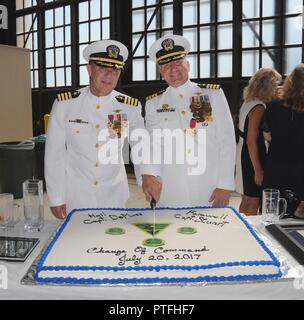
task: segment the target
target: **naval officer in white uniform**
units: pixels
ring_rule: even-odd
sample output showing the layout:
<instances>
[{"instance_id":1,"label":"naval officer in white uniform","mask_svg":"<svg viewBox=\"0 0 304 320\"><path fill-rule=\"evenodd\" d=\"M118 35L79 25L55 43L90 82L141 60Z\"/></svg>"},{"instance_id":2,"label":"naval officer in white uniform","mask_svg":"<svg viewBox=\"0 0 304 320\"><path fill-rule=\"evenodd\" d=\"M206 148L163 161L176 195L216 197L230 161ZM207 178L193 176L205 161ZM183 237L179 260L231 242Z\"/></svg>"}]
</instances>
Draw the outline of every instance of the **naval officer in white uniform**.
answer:
<instances>
[{"instance_id":1,"label":"naval officer in white uniform","mask_svg":"<svg viewBox=\"0 0 304 320\"><path fill-rule=\"evenodd\" d=\"M200 154L206 165L205 172L196 175L190 163L179 164L178 162L170 164L162 162L159 170L162 182L162 189L159 206L190 206L205 205L222 206L228 204L231 191L235 186L234 179L235 157L235 139L233 123L228 104L224 94L219 85L199 85L189 80L189 63L185 58L190 49L190 43L186 38L176 35L167 35L157 40L151 47L149 51L149 57L157 63L161 76L169 86L166 90L147 97L146 102L146 127L153 136L153 129L181 129L186 134L192 136L196 144L198 143L198 130L205 130L206 143ZM161 155L166 151L166 146L162 145ZM194 151L190 150L184 150L186 154ZM176 151L173 147L173 156Z\"/></svg>"},{"instance_id":2,"label":"naval officer in white uniform","mask_svg":"<svg viewBox=\"0 0 304 320\"><path fill-rule=\"evenodd\" d=\"M114 90L123 69L125 61L128 56L128 50L122 43L111 40L101 40L88 45L84 50L83 55L88 63L87 68L90 78L90 85L77 91L58 94L52 108L47 134L45 157L45 174L48 198L52 212L58 218L64 218L69 211L75 208L124 207L129 195L127 178L123 161L104 164L99 152L106 142L114 145L113 158L122 153L123 139L135 129L141 128L146 131L141 113L141 105L138 100L124 95ZM148 165L136 166L136 171L140 177L147 200L153 198L158 201L161 185L153 168ZM99 134L101 130L108 132L107 139L104 143L100 141Z\"/></svg>"}]
</instances>

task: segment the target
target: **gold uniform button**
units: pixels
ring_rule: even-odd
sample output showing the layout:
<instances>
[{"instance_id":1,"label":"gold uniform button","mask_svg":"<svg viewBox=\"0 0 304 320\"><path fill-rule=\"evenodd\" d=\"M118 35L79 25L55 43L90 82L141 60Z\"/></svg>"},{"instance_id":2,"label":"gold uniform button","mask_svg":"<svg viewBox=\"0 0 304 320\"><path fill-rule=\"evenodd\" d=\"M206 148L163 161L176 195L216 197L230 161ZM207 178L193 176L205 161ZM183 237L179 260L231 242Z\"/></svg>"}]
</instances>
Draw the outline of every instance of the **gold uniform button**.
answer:
<instances>
[{"instance_id":1,"label":"gold uniform button","mask_svg":"<svg viewBox=\"0 0 304 320\"><path fill-rule=\"evenodd\" d=\"M99 144L95 144L95 147L98 148L99 148Z\"/></svg>"},{"instance_id":2,"label":"gold uniform button","mask_svg":"<svg viewBox=\"0 0 304 320\"><path fill-rule=\"evenodd\" d=\"M95 186L98 185L98 181L95 181L94 184Z\"/></svg>"},{"instance_id":3,"label":"gold uniform button","mask_svg":"<svg viewBox=\"0 0 304 320\"><path fill-rule=\"evenodd\" d=\"M95 128L98 129L100 128L100 125L98 124L96 124Z\"/></svg>"},{"instance_id":4,"label":"gold uniform button","mask_svg":"<svg viewBox=\"0 0 304 320\"><path fill-rule=\"evenodd\" d=\"M102 106L98 105L97 104L96 109L100 109L101 107Z\"/></svg>"}]
</instances>

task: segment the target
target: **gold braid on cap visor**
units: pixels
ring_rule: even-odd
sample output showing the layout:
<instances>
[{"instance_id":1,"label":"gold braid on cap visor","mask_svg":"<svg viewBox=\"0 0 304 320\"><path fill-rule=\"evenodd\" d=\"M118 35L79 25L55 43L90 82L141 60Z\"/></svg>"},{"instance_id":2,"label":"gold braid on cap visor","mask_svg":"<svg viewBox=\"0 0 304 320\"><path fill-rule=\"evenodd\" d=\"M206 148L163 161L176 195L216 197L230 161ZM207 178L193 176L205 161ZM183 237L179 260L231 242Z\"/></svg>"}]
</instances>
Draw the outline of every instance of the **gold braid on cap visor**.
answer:
<instances>
[{"instance_id":1,"label":"gold braid on cap visor","mask_svg":"<svg viewBox=\"0 0 304 320\"><path fill-rule=\"evenodd\" d=\"M99 63L98 62L102 65L111 67L111 66L116 68L118 69L122 69L124 67L125 63L123 61L106 58L96 57L90 57L89 61L95 62Z\"/></svg>"},{"instance_id":2,"label":"gold braid on cap visor","mask_svg":"<svg viewBox=\"0 0 304 320\"><path fill-rule=\"evenodd\" d=\"M158 58L157 61L158 64L164 64L171 61L172 60L174 60L185 57L187 54L187 52L185 51L180 51L176 52L164 55Z\"/></svg>"}]
</instances>

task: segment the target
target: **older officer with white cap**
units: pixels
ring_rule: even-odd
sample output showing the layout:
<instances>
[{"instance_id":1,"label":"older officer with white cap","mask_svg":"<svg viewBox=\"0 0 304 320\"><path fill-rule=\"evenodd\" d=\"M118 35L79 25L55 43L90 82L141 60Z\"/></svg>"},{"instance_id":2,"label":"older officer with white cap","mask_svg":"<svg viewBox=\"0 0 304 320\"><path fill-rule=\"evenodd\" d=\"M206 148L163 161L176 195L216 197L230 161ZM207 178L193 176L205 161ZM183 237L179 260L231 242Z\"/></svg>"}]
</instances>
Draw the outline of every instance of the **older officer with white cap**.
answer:
<instances>
[{"instance_id":1,"label":"older officer with white cap","mask_svg":"<svg viewBox=\"0 0 304 320\"><path fill-rule=\"evenodd\" d=\"M224 94L219 85L194 83L189 80L189 62L185 59L190 49L190 43L185 37L177 35L166 35L153 43L149 51L149 57L158 64L160 73L169 86L166 90L161 91L146 98L146 126L152 135L154 129L168 129L172 130L181 129L184 135L190 136L194 141L194 145L201 143L198 139L198 132L205 133L205 147L200 152L198 160L205 163L205 169L198 173L194 173L193 164L185 162L181 164L177 162L171 164L161 163L162 190L160 200L160 206L186 206L207 205L220 206L229 204L230 190L234 190L235 140L233 124L229 108ZM162 154L168 151L168 146L162 142L161 149ZM185 157L194 150L184 149ZM175 154L177 146L174 146L172 154Z\"/></svg>"},{"instance_id":2,"label":"older officer with white cap","mask_svg":"<svg viewBox=\"0 0 304 320\"><path fill-rule=\"evenodd\" d=\"M87 68L90 78L90 85L75 92L67 92L58 94L52 109L47 134L45 157L45 176L50 207L54 215L58 218L64 218L69 211L75 208L124 207L129 195L128 183L124 165L122 161L115 162L118 154L121 154L124 138L128 137L128 133L137 128L145 129L143 119L141 115L141 106L138 100L114 91L128 55L128 50L122 43L112 40L100 40L89 45L84 49L83 56L88 63ZM152 197L158 201L161 186L152 167L147 165L136 167L136 171L142 180L144 193L149 201ZM99 153L106 143L114 146L113 161L104 162ZM99 135L101 131L108 133L107 141L101 142Z\"/></svg>"}]
</instances>

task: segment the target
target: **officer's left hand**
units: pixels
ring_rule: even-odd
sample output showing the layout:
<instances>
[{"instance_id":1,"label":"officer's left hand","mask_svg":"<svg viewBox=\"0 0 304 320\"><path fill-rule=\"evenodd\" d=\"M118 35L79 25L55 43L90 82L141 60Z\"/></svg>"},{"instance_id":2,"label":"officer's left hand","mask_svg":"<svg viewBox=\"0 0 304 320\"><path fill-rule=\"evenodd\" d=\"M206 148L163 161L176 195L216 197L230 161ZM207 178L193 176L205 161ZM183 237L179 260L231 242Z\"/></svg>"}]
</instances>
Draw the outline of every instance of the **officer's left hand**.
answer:
<instances>
[{"instance_id":1,"label":"officer's left hand","mask_svg":"<svg viewBox=\"0 0 304 320\"><path fill-rule=\"evenodd\" d=\"M156 177L151 175L142 175L142 185L143 191L146 197L146 199L149 203L153 197L156 201L157 202L159 201L162 185L161 181Z\"/></svg>"},{"instance_id":2,"label":"officer's left hand","mask_svg":"<svg viewBox=\"0 0 304 320\"><path fill-rule=\"evenodd\" d=\"M51 210L54 216L59 219L65 219L66 215L66 205L64 204L62 205L50 207Z\"/></svg>"},{"instance_id":3,"label":"officer's left hand","mask_svg":"<svg viewBox=\"0 0 304 320\"><path fill-rule=\"evenodd\" d=\"M229 204L230 193L231 191L223 189L216 188L213 192L209 200L209 202L213 202L212 205L213 206L225 206Z\"/></svg>"}]
</instances>

